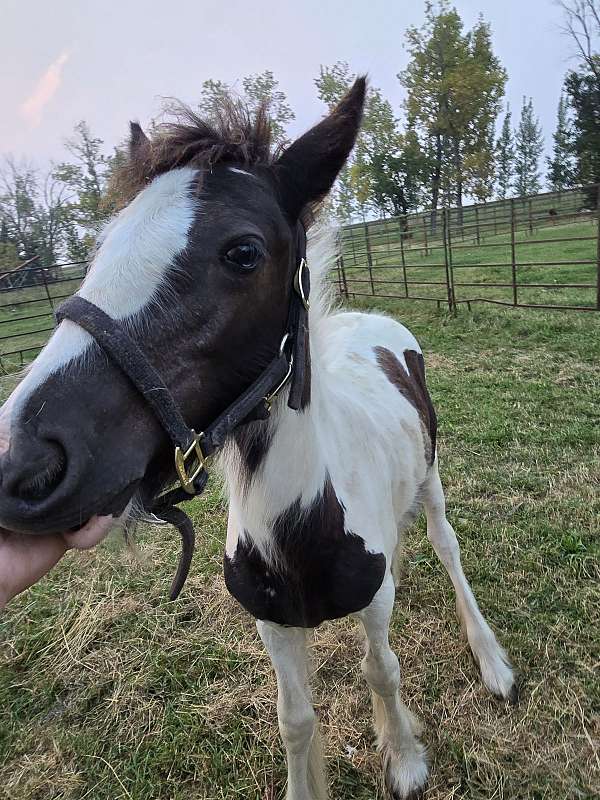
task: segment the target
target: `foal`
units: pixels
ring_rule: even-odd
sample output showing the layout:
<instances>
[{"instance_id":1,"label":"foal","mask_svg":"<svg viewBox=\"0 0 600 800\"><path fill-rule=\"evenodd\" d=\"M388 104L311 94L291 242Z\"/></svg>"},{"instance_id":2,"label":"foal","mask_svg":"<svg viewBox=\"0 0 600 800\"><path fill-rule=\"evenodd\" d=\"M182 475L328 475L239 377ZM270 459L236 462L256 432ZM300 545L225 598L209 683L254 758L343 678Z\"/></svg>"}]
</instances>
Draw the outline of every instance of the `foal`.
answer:
<instances>
[{"instance_id":1,"label":"foal","mask_svg":"<svg viewBox=\"0 0 600 800\"><path fill-rule=\"evenodd\" d=\"M458 613L486 687L501 698L513 698L515 687L510 663L479 610L461 566L457 539L447 518L436 453L436 417L425 383L424 361L418 343L406 328L389 318L365 313L329 313L323 288L330 254L325 243L312 243L307 259L313 282L307 326L288 322L298 294L307 307L308 282L304 279L303 239L312 206L326 195L350 153L360 126L366 83L360 78L333 112L276 158L270 152L268 123L260 113L254 122L234 108L211 126L189 113L186 120L158 131L151 141L133 124L129 161L120 173L120 187L132 199L105 231L79 295L120 325L165 383L151 389L172 395L187 422L202 431L280 356L289 353L288 383L271 386L261 414L251 414L228 435L222 459L231 499L224 565L227 588L254 617L277 674L279 725L288 756L288 800L324 800L328 794L308 682L306 630L352 613L361 621L367 640L362 669L372 693L386 786L394 800L415 796L427 782L427 761L415 720L401 699L399 663L387 640L395 593L393 570L403 531L422 505L426 511L428 536L455 587ZM149 403L86 331L67 316L3 410L0 432L11 444L1 457L0 526L29 535L34 549L37 534L82 533L97 542L113 519L126 520L134 502L147 507L174 475L172 447Z\"/></svg>"}]
</instances>

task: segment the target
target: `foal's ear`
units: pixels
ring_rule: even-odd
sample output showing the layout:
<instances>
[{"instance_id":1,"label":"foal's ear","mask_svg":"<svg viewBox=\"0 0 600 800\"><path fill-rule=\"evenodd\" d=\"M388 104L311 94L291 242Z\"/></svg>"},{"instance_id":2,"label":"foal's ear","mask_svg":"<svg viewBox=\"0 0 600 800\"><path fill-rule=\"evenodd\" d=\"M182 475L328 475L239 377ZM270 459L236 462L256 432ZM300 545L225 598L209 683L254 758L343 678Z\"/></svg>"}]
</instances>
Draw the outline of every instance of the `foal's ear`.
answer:
<instances>
[{"instance_id":1,"label":"foal's ear","mask_svg":"<svg viewBox=\"0 0 600 800\"><path fill-rule=\"evenodd\" d=\"M132 157L142 154L149 144L149 140L138 122L131 120L130 125L129 152Z\"/></svg>"},{"instance_id":2,"label":"foal's ear","mask_svg":"<svg viewBox=\"0 0 600 800\"><path fill-rule=\"evenodd\" d=\"M355 142L361 123L366 91L366 77L359 77L340 102L328 116L289 146L275 164L274 168L281 188L282 201L287 212L293 220L297 219L305 206L323 198L331 188L350 153Z\"/></svg>"}]
</instances>

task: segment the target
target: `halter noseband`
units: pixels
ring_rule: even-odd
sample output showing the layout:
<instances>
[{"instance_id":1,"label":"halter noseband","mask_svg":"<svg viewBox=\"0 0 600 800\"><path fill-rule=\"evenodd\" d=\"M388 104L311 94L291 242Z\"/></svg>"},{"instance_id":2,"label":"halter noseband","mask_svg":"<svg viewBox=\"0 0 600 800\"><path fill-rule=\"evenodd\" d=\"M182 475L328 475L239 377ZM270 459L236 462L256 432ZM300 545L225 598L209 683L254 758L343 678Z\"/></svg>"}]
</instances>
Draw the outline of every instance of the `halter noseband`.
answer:
<instances>
[{"instance_id":1,"label":"halter noseband","mask_svg":"<svg viewBox=\"0 0 600 800\"><path fill-rule=\"evenodd\" d=\"M148 510L159 519L177 526L182 538L182 552L177 572L171 587L170 598L176 600L187 578L194 548L194 530L190 518L176 505L202 493L208 481L207 460L223 446L227 437L241 425L247 422L268 418L273 400L290 381L288 406L296 411L302 408L310 391L310 362L308 334L308 319L310 279L306 258L306 232L298 222L296 237L296 264L286 326L277 354L253 383L207 427L200 434L187 425L170 391L143 351L127 332L124 325L111 317L95 305L77 294L66 300L56 311L56 321L70 320L88 332L107 355L131 381L155 415L174 446L174 462L179 486L155 497Z\"/></svg>"}]
</instances>

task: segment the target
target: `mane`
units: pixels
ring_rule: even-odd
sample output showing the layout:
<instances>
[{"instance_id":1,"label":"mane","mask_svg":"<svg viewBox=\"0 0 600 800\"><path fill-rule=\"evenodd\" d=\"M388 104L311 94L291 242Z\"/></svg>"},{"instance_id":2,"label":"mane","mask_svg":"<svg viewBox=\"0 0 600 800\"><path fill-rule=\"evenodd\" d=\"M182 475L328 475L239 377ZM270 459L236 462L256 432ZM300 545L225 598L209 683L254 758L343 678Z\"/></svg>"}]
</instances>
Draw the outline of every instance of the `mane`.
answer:
<instances>
[{"instance_id":1,"label":"mane","mask_svg":"<svg viewBox=\"0 0 600 800\"><path fill-rule=\"evenodd\" d=\"M174 119L155 126L150 137L146 137L137 123L132 123L132 136L127 157L115 170L111 182L110 193L119 205L126 204L156 177L175 168L187 166L204 171L209 171L219 164L227 163L245 168L271 165L279 153L273 150L271 123L264 104L252 111L240 101L224 99L208 120L184 104L174 100L168 108Z\"/></svg>"}]
</instances>

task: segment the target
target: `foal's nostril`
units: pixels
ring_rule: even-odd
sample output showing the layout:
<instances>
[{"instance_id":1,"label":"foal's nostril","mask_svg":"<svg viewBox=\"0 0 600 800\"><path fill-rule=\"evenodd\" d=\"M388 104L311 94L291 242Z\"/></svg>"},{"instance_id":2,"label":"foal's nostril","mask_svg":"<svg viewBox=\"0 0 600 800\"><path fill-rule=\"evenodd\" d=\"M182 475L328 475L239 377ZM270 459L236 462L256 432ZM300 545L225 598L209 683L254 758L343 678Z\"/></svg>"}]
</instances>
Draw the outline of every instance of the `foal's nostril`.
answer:
<instances>
[{"instance_id":1,"label":"foal's nostril","mask_svg":"<svg viewBox=\"0 0 600 800\"><path fill-rule=\"evenodd\" d=\"M46 498L59 486L65 474L67 459L63 448L57 441L44 440L39 448L35 458L24 468L19 476L13 483L12 495L27 501L39 501Z\"/></svg>"}]
</instances>

